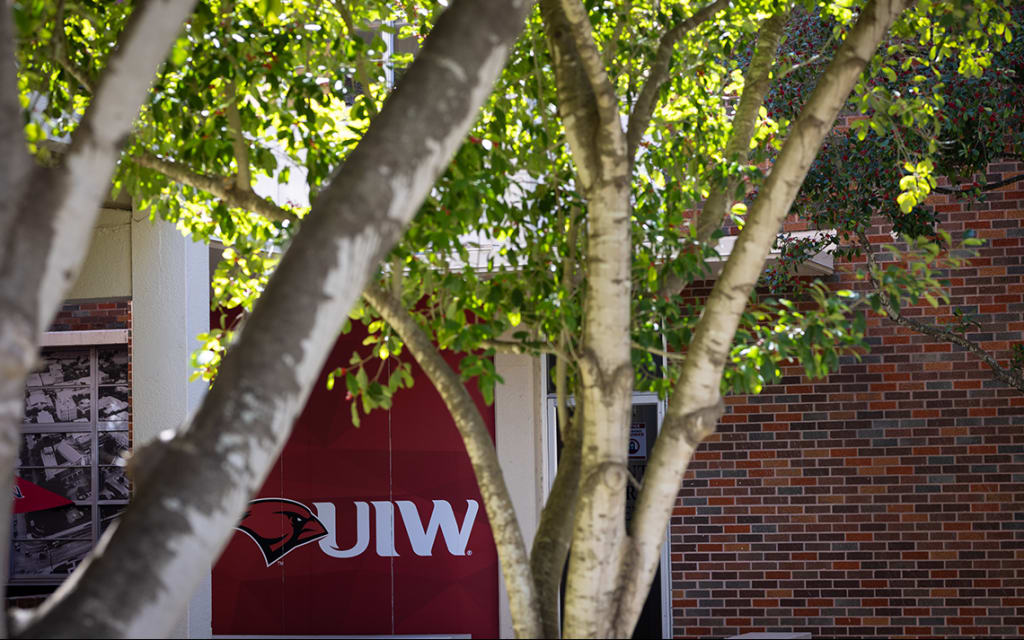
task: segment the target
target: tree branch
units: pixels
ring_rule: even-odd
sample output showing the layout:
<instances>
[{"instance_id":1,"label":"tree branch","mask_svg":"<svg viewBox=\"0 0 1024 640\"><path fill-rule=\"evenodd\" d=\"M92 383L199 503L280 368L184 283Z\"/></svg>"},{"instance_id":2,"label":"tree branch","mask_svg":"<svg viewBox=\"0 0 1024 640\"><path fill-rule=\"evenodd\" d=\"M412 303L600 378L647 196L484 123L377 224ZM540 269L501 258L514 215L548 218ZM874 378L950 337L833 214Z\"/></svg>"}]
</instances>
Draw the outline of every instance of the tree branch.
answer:
<instances>
[{"instance_id":1,"label":"tree branch","mask_svg":"<svg viewBox=\"0 0 1024 640\"><path fill-rule=\"evenodd\" d=\"M583 416L579 413L570 418L560 410L558 427L563 436L563 445L552 489L542 510L540 520L531 551L530 563L539 595L543 625L543 638L560 638L559 619L559 591L571 543L581 471L582 445L581 426ZM560 406L565 404L560 398Z\"/></svg>"},{"instance_id":2,"label":"tree branch","mask_svg":"<svg viewBox=\"0 0 1024 640\"><path fill-rule=\"evenodd\" d=\"M240 114L238 108L238 98L237 85L232 82L229 86L229 101L225 108L225 113L228 125L228 129L232 139L232 145L237 167L235 186L238 191L243 193L252 191L251 182L250 162L248 141L244 137Z\"/></svg>"},{"instance_id":3,"label":"tree branch","mask_svg":"<svg viewBox=\"0 0 1024 640\"><path fill-rule=\"evenodd\" d=\"M363 51L359 51L356 61L356 67L357 81L361 86L362 92L366 99L366 105L370 118L374 117L378 112L375 99L371 90L365 55ZM341 17L346 27L348 38L356 38L356 33L354 20L346 4L345 0L334 0L333 4Z\"/></svg>"},{"instance_id":4,"label":"tree branch","mask_svg":"<svg viewBox=\"0 0 1024 640\"><path fill-rule=\"evenodd\" d=\"M646 81L632 109L627 125L627 154L632 158L649 125L657 104L657 98L661 88L669 78L671 61L676 44L692 29L712 17L720 11L728 7L730 0L715 0L710 4L706 5L691 16L665 33L661 39Z\"/></svg>"},{"instance_id":5,"label":"tree branch","mask_svg":"<svg viewBox=\"0 0 1024 640\"><path fill-rule=\"evenodd\" d=\"M785 26L789 16L788 12L773 15L764 22L760 31L754 53L746 73L744 89L732 121L732 130L725 149L726 162L745 163L749 156L750 142L753 137L761 108L770 85L771 73ZM732 177L723 185L716 186L711 192L698 216L697 223L697 237L700 242L707 242L715 231L720 227L732 204L734 192L739 183L738 177Z\"/></svg>"},{"instance_id":6,"label":"tree branch","mask_svg":"<svg viewBox=\"0 0 1024 640\"><path fill-rule=\"evenodd\" d=\"M1024 393L1024 371L1004 367L982 347L958 333L934 324L924 322L904 316L900 311L896 310L883 290L875 275L878 266L871 251L871 244L862 230L858 235L868 261L870 281L887 316L898 325L904 326L918 333L949 342L975 354L979 358L990 368L995 379Z\"/></svg>"},{"instance_id":7,"label":"tree branch","mask_svg":"<svg viewBox=\"0 0 1024 640\"><path fill-rule=\"evenodd\" d=\"M190 596L230 537L252 494L258 490L283 447L333 344L342 318L355 303L378 264L396 242L463 139L491 91L531 6L526 0L455 0L438 20L419 55L359 143L318 196L251 315L222 362L217 380L186 429L168 441L154 445L164 450L150 472L162 480L143 485L118 523L112 525L77 571L37 612L24 634L32 637L77 636L126 637L165 635L174 628ZM181 2L145 3L180 11Z\"/></svg>"},{"instance_id":8,"label":"tree branch","mask_svg":"<svg viewBox=\"0 0 1024 640\"><path fill-rule=\"evenodd\" d=\"M70 75L76 80L85 91L91 94L93 90L91 82L84 73L72 64L67 55L68 46L66 33L64 23L64 10L65 2L62 0L58 3L56 14L54 33L54 41L55 57L59 65Z\"/></svg>"},{"instance_id":9,"label":"tree branch","mask_svg":"<svg viewBox=\"0 0 1024 640\"><path fill-rule=\"evenodd\" d=\"M613 158L625 157L624 137L618 117L617 99L605 73L593 41L589 20L584 11L583 19L574 26L568 18L560 0L541 0L540 5L544 26L552 56L557 91L559 112L565 125L565 135L572 152L583 194L590 194L599 180L610 178L606 174L614 172L608 161ZM579 37L586 43L588 38L591 46L587 53L590 59L589 65L582 60L576 31L583 32ZM604 93L600 95L594 91L595 81ZM579 0L565 0L570 4Z\"/></svg>"},{"instance_id":10,"label":"tree branch","mask_svg":"<svg viewBox=\"0 0 1024 640\"><path fill-rule=\"evenodd\" d=\"M163 60L194 3L144 0L133 11L98 83L80 124L76 129L60 171L36 166L20 191L24 198L16 204L25 215L32 217L31 225L46 238L24 243L24 268L39 272L19 282L23 293L29 282L38 281L40 286L30 288L40 293L31 314L41 332L47 326L69 287L73 284L88 247L81 239L87 235L97 214L99 205L109 194L111 176L140 107L147 97L154 71ZM46 259L45 268L38 264L41 257Z\"/></svg>"},{"instance_id":11,"label":"tree branch","mask_svg":"<svg viewBox=\"0 0 1024 640\"><path fill-rule=\"evenodd\" d=\"M13 237L11 226L17 214L16 199L13 195L19 192L33 164L25 145L22 114L19 98L15 44L18 35L11 8L5 3L0 9L0 184L5 197L0 198L0 237ZM7 243L0 240L0 263L5 262Z\"/></svg>"},{"instance_id":12,"label":"tree branch","mask_svg":"<svg viewBox=\"0 0 1024 640\"><path fill-rule=\"evenodd\" d=\"M608 76L594 37L588 13L580 0L560 0L560 5L575 44L576 56L588 80L595 99L597 108L603 127L612 127L621 132L621 125L619 121L618 98Z\"/></svg>"},{"instance_id":13,"label":"tree branch","mask_svg":"<svg viewBox=\"0 0 1024 640\"><path fill-rule=\"evenodd\" d=\"M492 439L480 413L457 373L448 365L431 340L397 298L380 287L370 286L363 293L363 297L399 335L444 401L462 438L474 472L491 526L509 596L511 614L517 637L540 637L542 627L539 615L540 607L525 545Z\"/></svg>"},{"instance_id":14,"label":"tree branch","mask_svg":"<svg viewBox=\"0 0 1024 640\"><path fill-rule=\"evenodd\" d=\"M747 222L707 301L688 350L680 376L666 408L665 422L682 433L677 437L666 437L665 427L655 443L634 514L630 553L625 561L629 565L616 620L616 633L633 628L658 564L665 531L685 468L680 462L688 460L699 436L710 432L707 421L720 404L719 384L735 331L779 229L788 212L818 150L853 87L894 20L914 0L869 0L805 105L747 216Z\"/></svg>"},{"instance_id":15,"label":"tree branch","mask_svg":"<svg viewBox=\"0 0 1024 640\"><path fill-rule=\"evenodd\" d=\"M179 164L168 161L148 152L141 152L130 158L139 166L156 171L177 182L206 192L222 201L228 206L247 210L273 221L298 221L297 215L257 195L250 189L245 189L239 186L240 179L233 184L227 178L216 178L195 172Z\"/></svg>"},{"instance_id":16,"label":"tree branch","mask_svg":"<svg viewBox=\"0 0 1024 640\"><path fill-rule=\"evenodd\" d=\"M765 21L759 34L757 44L746 73L744 89L732 121L732 129L725 151L725 157L729 160L735 159L738 163L745 163L749 156L750 141L753 137L760 109L770 86L771 72L789 13L775 14ZM697 217L697 238L699 242L707 242L719 227L731 208L733 195L740 182L736 177L730 177L724 185L714 186ZM670 271L659 288L659 296L670 296L678 293L685 283L682 277Z\"/></svg>"},{"instance_id":17,"label":"tree branch","mask_svg":"<svg viewBox=\"0 0 1024 640\"><path fill-rule=\"evenodd\" d=\"M932 189L933 192L942 194L957 195L957 196L972 194L976 188L982 191L992 191L1019 181L1024 180L1024 172L996 182L988 183L984 186L978 185L977 187L965 188L958 188L936 187Z\"/></svg>"}]
</instances>

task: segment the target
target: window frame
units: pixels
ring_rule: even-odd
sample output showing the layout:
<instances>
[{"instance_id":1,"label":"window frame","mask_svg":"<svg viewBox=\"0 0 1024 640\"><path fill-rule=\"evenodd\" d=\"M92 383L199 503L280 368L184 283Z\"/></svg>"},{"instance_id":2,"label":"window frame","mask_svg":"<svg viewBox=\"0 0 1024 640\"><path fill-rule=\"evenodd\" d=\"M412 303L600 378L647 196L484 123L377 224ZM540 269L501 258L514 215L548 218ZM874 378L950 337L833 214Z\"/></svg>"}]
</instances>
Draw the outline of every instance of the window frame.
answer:
<instances>
[{"instance_id":1,"label":"window frame","mask_svg":"<svg viewBox=\"0 0 1024 640\"><path fill-rule=\"evenodd\" d=\"M130 481L126 481L126 498L101 498L104 486L101 482L104 470L124 466L124 456L119 452L109 464L100 460L102 434L126 433L127 450L131 449L132 439L131 356L129 345L119 341L85 344L69 341L42 347L41 358L51 354L86 356L88 360L89 374L84 380L46 384L32 384L32 374L24 387L26 405L31 392L46 389L88 389L89 404L88 419L80 421L29 422L26 414L19 431L18 476L36 484L34 477L26 477L25 470L42 470L53 468L45 465L23 465L22 453L26 436L37 434L90 434L89 463L80 466L89 470L89 497L85 500L79 500L72 496L66 496L76 506L88 510L90 520L88 543L91 551L105 528L104 519L113 520L130 502L132 490ZM8 585L56 585L62 583L74 569L66 573L17 574L15 543L35 543L47 541L85 541L86 536L65 536L60 532L41 538L18 537L18 515L12 514L8 575ZM128 356L126 375L103 381L100 366L100 354L106 351L120 351ZM101 419L99 400L104 389L116 390L114 397L127 401L127 417L122 420ZM75 468L79 466L66 464L58 468ZM79 558L73 562L78 566Z\"/></svg>"}]
</instances>

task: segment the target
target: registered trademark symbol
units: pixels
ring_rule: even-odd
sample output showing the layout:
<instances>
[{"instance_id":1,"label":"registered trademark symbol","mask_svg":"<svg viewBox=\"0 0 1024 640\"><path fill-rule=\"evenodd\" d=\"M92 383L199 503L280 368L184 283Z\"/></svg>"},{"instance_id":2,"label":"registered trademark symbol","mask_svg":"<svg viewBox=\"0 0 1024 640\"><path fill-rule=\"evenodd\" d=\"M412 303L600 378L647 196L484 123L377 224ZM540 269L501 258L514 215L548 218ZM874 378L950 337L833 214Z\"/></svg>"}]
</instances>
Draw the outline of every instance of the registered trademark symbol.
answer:
<instances>
[{"instance_id":1,"label":"registered trademark symbol","mask_svg":"<svg viewBox=\"0 0 1024 640\"><path fill-rule=\"evenodd\" d=\"M466 555L468 556L472 556L473 554L472 550L467 550Z\"/></svg>"}]
</instances>

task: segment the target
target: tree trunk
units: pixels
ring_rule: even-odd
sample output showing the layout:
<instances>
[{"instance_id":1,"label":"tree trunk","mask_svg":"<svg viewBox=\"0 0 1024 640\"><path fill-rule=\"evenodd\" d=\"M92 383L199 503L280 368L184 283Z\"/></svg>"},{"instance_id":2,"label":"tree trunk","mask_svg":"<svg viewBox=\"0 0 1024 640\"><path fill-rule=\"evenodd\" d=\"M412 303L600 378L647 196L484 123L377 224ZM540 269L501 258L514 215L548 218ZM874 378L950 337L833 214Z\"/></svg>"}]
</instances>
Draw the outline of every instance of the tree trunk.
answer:
<instances>
[{"instance_id":1,"label":"tree trunk","mask_svg":"<svg viewBox=\"0 0 1024 640\"><path fill-rule=\"evenodd\" d=\"M623 636L634 627L658 565L663 537L686 465L699 441L713 431L713 421L721 411L719 387L735 331L779 229L820 146L863 69L897 16L912 2L908 0L870 0L808 100L746 219L746 224L723 271L710 294L688 350L681 375L670 398L660 436L655 443L635 512L631 554L634 564L617 614L616 633Z\"/></svg>"},{"instance_id":2,"label":"tree trunk","mask_svg":"<svg viewBox=\"0 0 1024 640\"><path fill-rule=\"evenodd\" d=\"M143 0L137 3L78 128L60 170L36 166L26 149L18 94L14 43L17 35L8 2L0 8L0 170L4 196L0 201L0 496L0 512L11 514L12 487L24 406L24 387L27 376L37 358L39 335L50 324L59 304L73 284L89 247L87 242L102 202L109 194L111 177L124 142L158 68L195 3ZM9 548L10 527L5 527L0 534L0 548ZM6 577L9 553L0 560L0 569Z\"/></svg>"},{"instance_id":3,"label":"tree trunk","mask_svg":"<svg viewBox=\"0 0 1024 640\"><path fill-rule=\"evenodd\" d=\"M138 454L143 475L137 480L135 499L119 523L111 526L80 569L27 621L22 634L29 637L88 636L123 637L165 635L176 624L196 584L205 576L283 446L337 334L340 322L362 291L375 266L396 241L471 126L500 71L531 5L524 0L458 0L442 15L413 64L360 143L316 201L235 344L226 354L217 380L187 430Z\"/></svg>"}]
</instances>

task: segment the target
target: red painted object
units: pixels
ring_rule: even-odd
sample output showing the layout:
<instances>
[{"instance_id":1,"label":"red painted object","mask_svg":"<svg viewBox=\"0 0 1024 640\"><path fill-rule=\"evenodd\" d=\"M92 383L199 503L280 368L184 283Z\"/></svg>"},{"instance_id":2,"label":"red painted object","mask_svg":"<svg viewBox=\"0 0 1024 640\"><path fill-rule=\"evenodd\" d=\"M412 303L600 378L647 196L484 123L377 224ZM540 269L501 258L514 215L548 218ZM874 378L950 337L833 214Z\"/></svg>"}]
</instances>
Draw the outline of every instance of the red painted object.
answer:
<instances>
[{"instance_id":1,"label":"red painted object","mask_svg":"<svg viewBox=\"0 0 1024 640\"><path fill-rule=\"evenodd\" d=\"M39 486L20 477L15 477L16 482L14 490L13 513L18 514L44 510L73 504L72 500Z\"/></svg>"},{"instance_id":2,"label":"red painted object","mask_svg":"<svg viewBox=\"0 0 1024 640\"><path fill-rule=\"evenodd\" d=\"M339 340L284 451L248 514L213 570L213 633L220 634L316 635L321 634L471 634L476 637L498 636L498 569L496 551L475 479L458 433L440 397L418 367L413 367L415 387L398 392L391 411L378 410L363 418L360 428L353 427L343 384L328 392L325 386L326 372L346 364L365 335L359 327ZM494 409L485 405L472 384L471 391L494 436Z\"/></svg>"}]
</instances>

